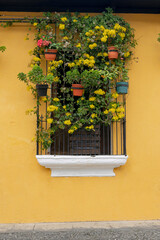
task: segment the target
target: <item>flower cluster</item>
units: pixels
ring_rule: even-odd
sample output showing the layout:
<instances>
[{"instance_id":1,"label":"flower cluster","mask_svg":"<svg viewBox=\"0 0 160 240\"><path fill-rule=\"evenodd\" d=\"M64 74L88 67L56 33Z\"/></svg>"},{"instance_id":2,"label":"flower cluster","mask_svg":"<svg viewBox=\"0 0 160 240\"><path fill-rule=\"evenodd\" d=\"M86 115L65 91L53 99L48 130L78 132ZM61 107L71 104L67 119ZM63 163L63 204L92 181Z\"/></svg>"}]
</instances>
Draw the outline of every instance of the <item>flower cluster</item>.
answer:
<instances>
[{"instance_id":1,"label":"flower cluster","mask_svg":"<svg viewBox=\"0 0 160 240\"><path fill-rule=\"evenodd\" d=\"M47 107L47 111L49 112L53 112L59 109L57 108L59 107L52 105L51 105Z\"/></svg>"},{"instance_id":2,"label":"flower cluster","mask_svg":"<svg viewBox=\"0 0 160 240\"><path fill-rule=\"evenodd\" d=\"M38 47L44 47L49 46L50 43L51 45L51 41L43 40L42 38L38 40L37 43ZM43 35L43 37L44 37L44 36Z\"/></svg>"},{"instance_id":3,"label":"flower cluster","mask_svg":"<svg viewBox=\"0 0 160 240\"><path fill-rule=\"evenodd\" d=\"M104 95L105 93L106 92L101 89L99 89L93 92L98 95Z\"/></svg>"},{"instance_id":4,"label":"flower cluster","mask_svg":"<svg viewBox=\"0 0 160 240\"><path fill-rule=\"evenodd\" d=\"M40 71L39 78L42 76L45 84L48 76L48 85L53 83L54 97L48 96L43 98L39 98L40 104L44 104L48 103L46 118L48 125L48 129L39 133L44 148L48 148L49 144L53 141L50 136L54 136L59 129L66 129L70 135L82 127L88 131L94 131L94 127L98 124L109 124L113 121L119 121L125 117L125 111L122 99L117 92L116 83L121 80L128 81L127 62L133 56L132 49L135 45L134 34L130 26L125 20L118 16L114 15L109 11L97 16L84 16L67 13L61 14L56 14L50 18L50 14L42 19L32 20L32 24L37 32L35 38L37 45L35 49L29 52L34 56L31 63L33 67L38 66L44 61L38 57L44 54L44 50L48 48L58 50L56 60L48 62L47 72L44 76ZM81 84L84 88L82 97L73 97L74 88L71 84ZM114 59L110 58L110 51L109 49L112 45L118 52L118 58ZM56 38L51 23L54 18L56 25L59 29L60 34ZM27 88L33 92L34 88L32 85L27 83ZM37 112L34 109L27 113ZM23 80L26 81L26 77L22 75Z\"/></svg>"}]
</instances>

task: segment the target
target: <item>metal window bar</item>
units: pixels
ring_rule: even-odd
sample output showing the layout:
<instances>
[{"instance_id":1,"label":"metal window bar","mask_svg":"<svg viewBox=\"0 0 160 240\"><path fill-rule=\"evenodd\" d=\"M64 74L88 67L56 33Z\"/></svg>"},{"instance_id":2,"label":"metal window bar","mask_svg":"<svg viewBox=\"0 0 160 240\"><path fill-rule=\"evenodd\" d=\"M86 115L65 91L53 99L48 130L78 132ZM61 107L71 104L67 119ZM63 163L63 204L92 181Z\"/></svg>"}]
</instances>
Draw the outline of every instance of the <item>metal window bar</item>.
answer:
<instances>
[{"instance_id":1,"label":"metal window bar","mask_svg":"<svg viewBox=\"0 0 160 240\"><path fill-rule=\"evenodd\" d=\"M88 131L83 128L76 131L71 135L69 134L67 130L58 130L55 137L50 149L50 154L53 155L112 155L126 155L126 116L124 119L118 122L112 122L109 126L99 125L95 126L95 131ZM42 154L42 152L46 154L47 151L42 151L42 146L39 142L39 132L43 128L47 129L47 114L45 113L44 118L42 113L40 116L40 108L38 105L39 101L39 97L37 97L37 155ZM50 97L57 97L58 91L58 84L55 83L51 85L50 92ZM122 99L123 104L126 108L125 100L125 96L123 96ZM65 75L65 66L63 69L63 75ZM46 62L46 75L48 66ZM62 81L63 86L65 87L65 83L66 82ZM55 35L56 33L56 24L55 26ZM111 92L111 88L107 90ZM47 113L47 103L46 105L46 111ZM64 60L65 58L65 51L64 53ZM64 100L64 93L63 98ZM65 102L62 103L65 104Z\"/></svg>"}]
</instances>

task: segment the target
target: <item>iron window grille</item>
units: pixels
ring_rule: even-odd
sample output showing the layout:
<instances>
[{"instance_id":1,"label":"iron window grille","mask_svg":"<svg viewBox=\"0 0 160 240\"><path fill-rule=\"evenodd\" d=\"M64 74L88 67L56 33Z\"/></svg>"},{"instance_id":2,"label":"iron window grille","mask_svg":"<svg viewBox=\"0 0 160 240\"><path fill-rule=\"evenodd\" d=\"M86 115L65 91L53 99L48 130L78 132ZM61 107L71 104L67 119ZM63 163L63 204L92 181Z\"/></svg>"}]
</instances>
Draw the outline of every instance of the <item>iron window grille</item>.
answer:
<instances>
[{"instance_id":1,"label":"iron window grille","mask_svg":"<svg viewBox=\"0 0 160 240\"><path fill-rule=\"evenodd\" d=\"M93 155L91 156L98 155L126 155L126 116L118 122L111 122L111 124L107 126L99 124L100 125L95 126L95 131L87 131L83 128L76 131L72 134L68 134L68 131L59 129L55 134L54 141L49 149L45 150L42 149L42 143L37 142L37 155L44 155L48 154L53 155ZM46 101L45 106L45 112L43 107L43 115L39 105L37 105L37 131L41 131L48 128L47 117L47 107L48 105ZM51 85L50 91L51 97L55 97L56 92L52 90L58 86ZM125 107L125 95L122 95L122 102ZM39 97L37 95L37 102L39 101Z\"/></svg>"}]
</instances>

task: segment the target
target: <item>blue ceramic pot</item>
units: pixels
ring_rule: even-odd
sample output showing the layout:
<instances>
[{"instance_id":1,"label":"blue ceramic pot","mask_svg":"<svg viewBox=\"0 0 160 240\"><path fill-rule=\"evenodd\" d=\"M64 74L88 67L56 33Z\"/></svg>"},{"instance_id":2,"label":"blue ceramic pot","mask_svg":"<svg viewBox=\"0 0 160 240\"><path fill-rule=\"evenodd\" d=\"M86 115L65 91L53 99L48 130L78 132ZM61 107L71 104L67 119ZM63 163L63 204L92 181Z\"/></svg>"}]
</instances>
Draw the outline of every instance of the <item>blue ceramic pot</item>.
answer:
<instances>
[{"instance_id":1,"label":"blue ceramic pot","mask_svg":"<svg viewBox=\"0 0 160 240\"><path fill-rule=\"evenodd\" d=\"M128 92L128 82L117 82L116 85L116 90L118 94L127 94Z\"/></svg>"}]
</instances>

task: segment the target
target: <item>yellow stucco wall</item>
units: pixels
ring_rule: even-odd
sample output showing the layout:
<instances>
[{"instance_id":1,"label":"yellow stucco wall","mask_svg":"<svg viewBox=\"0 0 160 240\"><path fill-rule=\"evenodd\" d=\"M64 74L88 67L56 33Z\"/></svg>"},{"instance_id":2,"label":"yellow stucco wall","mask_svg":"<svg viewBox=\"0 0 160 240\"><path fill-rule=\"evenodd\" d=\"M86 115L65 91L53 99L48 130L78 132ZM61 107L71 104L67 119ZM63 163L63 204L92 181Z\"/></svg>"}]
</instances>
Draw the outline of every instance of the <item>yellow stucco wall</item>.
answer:
<instances>
[{"instance_id":1,"label":"yellow stucco wall","mask_svg":"<svg viewBox=\"0 0 160 240\"><path fill-rule=\"evenodd\" d=\"M36 152L36 144L30 141L34 135L36 124L35 116L25 116L25 110L34 106L34 101L30 93L26 91L26 85L17 80L17 74L22 71L27 72L28 70L27 65L31 58L27 52L34 47L33 41L24 41L28 28L26 24L21 24L5 29L0 28L0 45L6 45L7 49L5 53L0 53L0 223L54 222L77 221L137 220L148 219L160 219L160 141L159 139L160 127L160 44L156 40L160 30L160 15L125 14L124 17L136 30L136 39L139 41L135 51L135 56L139 58L138 63L133 62L131 66L129 93L127 97L127 151L129 156L127 164L115 170L116 177L99 177L51 178L50 174L50 170L46 169L38 164L35 156Z\"/></svg>"}]
</instances>

